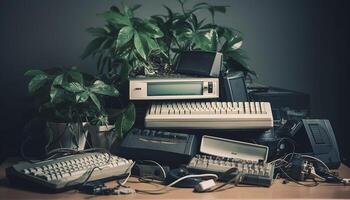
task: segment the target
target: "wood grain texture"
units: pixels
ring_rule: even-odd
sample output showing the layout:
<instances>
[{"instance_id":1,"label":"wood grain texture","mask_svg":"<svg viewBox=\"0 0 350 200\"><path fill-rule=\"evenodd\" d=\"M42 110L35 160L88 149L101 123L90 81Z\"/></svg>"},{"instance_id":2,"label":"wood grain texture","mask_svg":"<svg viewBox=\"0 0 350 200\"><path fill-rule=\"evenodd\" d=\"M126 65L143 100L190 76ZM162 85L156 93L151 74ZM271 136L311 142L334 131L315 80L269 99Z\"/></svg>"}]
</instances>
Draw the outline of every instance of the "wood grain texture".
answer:
<instances>
[{"instance_id":1,"label":"wood grain texture","mask_svg":"<svg viewBox=\"0 0 350 200\"><path fill-rule=\"evenodd\" d=\"M294 183L282 184L282 180L276 180L271 187L268 188L242 185L237 187L232 187L222 191L210 193L196 193L192 192L192 189L185 189L173 188L168 193L160 195L138 194L123 196L95 196L82 194L74 190L62 193L54 194L43 194L21 189L17 189L9 184L5 176L5 168L13 164L13 161L8 160L0 166L0 200L11 199L34 199L38 200L51 199L66 199L89 200L102 199L106 200L111 199L178 199L239 199L245 198L258 199L305 198L337 198L350 199L350 186L346 186L338 184L334 184L322 183L315 187L307 187L298 185ZM146 190L157 189L163 186L156 184L139 183L136 178L131 178L127 184L127 185L135 189L141 189ZM344 165L339 168L339 175L343 177L350 177L350 169ZM115 186L115 182L110 182L106 185Z\"/></svg>"}]
</instances>

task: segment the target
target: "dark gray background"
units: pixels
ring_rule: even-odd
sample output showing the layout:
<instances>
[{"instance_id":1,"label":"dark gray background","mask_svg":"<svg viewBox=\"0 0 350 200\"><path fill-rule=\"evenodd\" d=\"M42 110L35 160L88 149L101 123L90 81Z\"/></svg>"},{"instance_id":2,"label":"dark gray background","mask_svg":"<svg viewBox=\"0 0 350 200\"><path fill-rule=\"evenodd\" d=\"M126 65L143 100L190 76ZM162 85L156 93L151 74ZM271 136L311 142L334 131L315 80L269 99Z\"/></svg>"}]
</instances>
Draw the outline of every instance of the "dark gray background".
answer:
<instances>
[{"instance_id":1,"label":"dark gray background","mask_svg":"<svg viewBox=\"0 0 350 200\"><path fill-rule=\"evenodd\" d=\"M216 22L223 25L233 27L242 31L244 35L244 47L250 58L249 63L259 76L258 81L265 84L291 89L311 94L312 115L317 118L329 118L334 127L339 142L349 138L345 132L345 124L346 116L344 111L346 86L344 69L348 66L347 50L349 43L348 34L349 5L346 1L304 0L218 0L209 2L219 5L230 5L226 14L217 14ZM17 153L23 125L30 116L30 107L27 96L26 85L28 80L22 74L27 70L34 67L43 68L76 65L84 70L93 72L95 68L95 61L91 59L82 61L79 57L87 44L91 40L91 36L85 32L86 28L92 26L102 26L103 20L95 15L104 11L114 4L121 5L121 1L95 0L32 0L28 1L10 0L3 0L0 4L0 27L1 105L1 135L2 155L13 154ZM136 13L139 18L166 12L162 5L166 3L170 8L179 9L177 2L172 0L147 0L141 1L125 1L127 5L140 4L144 5ZM200 16L209 18L209 14L204 12ZM190 5L200 1L188 1Z\"/></svg>"}]
</instances>

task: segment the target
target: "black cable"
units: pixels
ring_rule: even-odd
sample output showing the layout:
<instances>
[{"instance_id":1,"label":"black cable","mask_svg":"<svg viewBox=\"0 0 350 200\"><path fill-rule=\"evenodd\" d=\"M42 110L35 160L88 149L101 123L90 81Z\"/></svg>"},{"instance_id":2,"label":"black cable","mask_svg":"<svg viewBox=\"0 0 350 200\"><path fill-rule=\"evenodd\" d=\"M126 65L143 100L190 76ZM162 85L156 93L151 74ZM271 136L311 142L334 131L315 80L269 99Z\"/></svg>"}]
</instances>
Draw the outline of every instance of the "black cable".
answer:
<instances>
[{"instance_id":1,"label":"black cable","mask_svg":"<svg viewBox=\"0 0 350 200\"><path fill-rule=\"evenodd\" d=\"M319 182L315 179L311 179L313 180L315 184L305 184L301 182L296 180L291 177L281 168L280 169L285 176L287 176L288 179L300 185L310 187L314 187L319 185Z\"/></svg>"}]
</instances>

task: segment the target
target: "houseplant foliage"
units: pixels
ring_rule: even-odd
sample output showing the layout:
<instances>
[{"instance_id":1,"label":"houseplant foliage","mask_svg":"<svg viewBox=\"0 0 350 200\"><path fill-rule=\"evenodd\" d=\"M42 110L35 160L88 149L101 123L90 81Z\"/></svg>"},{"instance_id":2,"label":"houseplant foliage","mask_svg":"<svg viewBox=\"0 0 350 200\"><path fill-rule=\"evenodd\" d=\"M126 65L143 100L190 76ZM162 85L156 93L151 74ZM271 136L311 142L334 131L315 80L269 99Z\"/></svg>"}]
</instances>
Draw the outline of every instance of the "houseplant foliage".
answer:
<instances>
[{"instance_id":1,"label":"houseplant foliage","mask_svg":"<svg viewBox=\"0 0 350 200\"><path fill-rule=\"evenodd\" d=\"M28 91L35 99L38 106L38 112L39 116L49 122L67 124L64 129L69 128L71 124L77 124L78 130L71 130L71 135L79 134L83 129L83 124L86 123L97 126L115 124L115 134L119 137L131 128L135 119L135 114L134 105L130 104L122 109L106 109L104 102L106 97L112 97L117 99L119 95L119 91L114 86L107 84L91 75L86 73L81 72L75 67L69 68L54 68L46 70L29 70L24 74L32 77L28 85ZM51 129L48 144L49 146L53 141L55 131Z\"/></svg>"},{"instance_id":2,"label":"houseplant foliage","mask_svg":"<svg viewBox=\"0 0 350 200\"><path fill-rule=\"evenodd\" d=\"M243 41L242 35L238 30L231 28L222 26L215 23L215 16L217 12L225 13L227 6L223 6L211 5L204 2L195 4L192 8L186 8L186 0L178 0L179 4L181 8L181 12L176 12L164 5L167 15L155 15L151 16L147 19L141 19L135 16L134 12L141 6L139 5L131 7L125 6L121 9L113 5L108 11L98 15L105 20L106 24L102 27L88 28L87 31L95 37L88 45L82 57L92 56L97 58L97 67L99 74L109 79L117 88L121 86L129 74L144 74L168 72L172 71L180 52L184 51L193 50L218 51L223 53L224 63L223 62L224 70L243 71L245 75L255 75L255 72L250 69L246 61L247 57L244 51L240 48ZM197 12L204 12L209 13L210 20L206 19L198 19Z\"/></svg>"}]
</instances>

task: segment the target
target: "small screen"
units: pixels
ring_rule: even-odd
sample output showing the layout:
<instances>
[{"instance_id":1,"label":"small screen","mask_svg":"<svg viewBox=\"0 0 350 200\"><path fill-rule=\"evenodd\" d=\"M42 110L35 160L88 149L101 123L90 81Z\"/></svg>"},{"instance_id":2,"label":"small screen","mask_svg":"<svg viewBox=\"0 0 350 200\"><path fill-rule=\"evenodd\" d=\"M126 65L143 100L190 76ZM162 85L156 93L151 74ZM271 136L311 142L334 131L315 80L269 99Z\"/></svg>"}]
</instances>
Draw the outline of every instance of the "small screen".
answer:
<instances>
[{"instance_id":1,"label":"small screen","mask_svg":"<svg viewBox=\"0 0 350 200\"><path fill-rule=\"evenodd\" d=\"M161 83L148 83L147 86L147 95L149 96L153 96L182 95L202 95L203 93L203 86L202 82L187 82L183 83L173 82L165 82Z\"/></svg>"},{"instance_id":2,"label":"small screen","mask_svg":"<svg viewBox=\"0 0 350 200\"><path fill-rule=\"evenodd\" d=\"M216 53L209 52L195 51L192 51L188 52L183 52L179 58L179 62L177 67L177 71L180 72L201 72L205 74L210 73L216 54Z\"/></svg>"}]
</instances>

